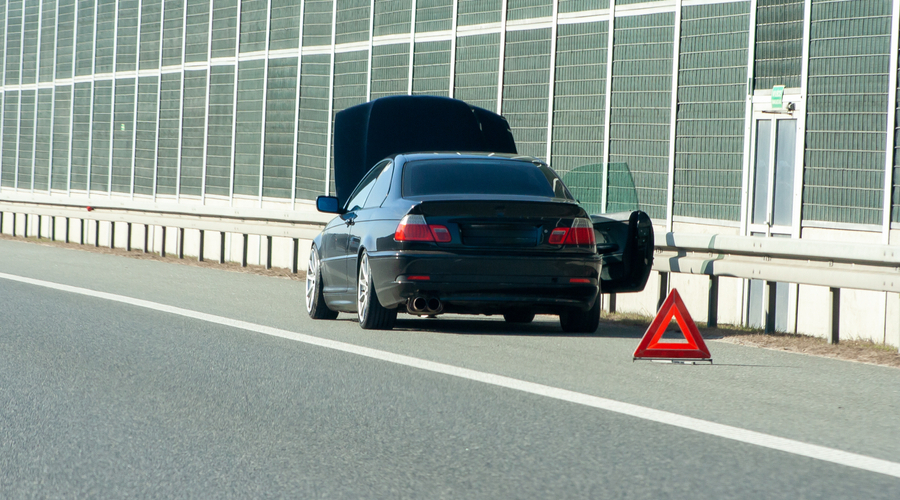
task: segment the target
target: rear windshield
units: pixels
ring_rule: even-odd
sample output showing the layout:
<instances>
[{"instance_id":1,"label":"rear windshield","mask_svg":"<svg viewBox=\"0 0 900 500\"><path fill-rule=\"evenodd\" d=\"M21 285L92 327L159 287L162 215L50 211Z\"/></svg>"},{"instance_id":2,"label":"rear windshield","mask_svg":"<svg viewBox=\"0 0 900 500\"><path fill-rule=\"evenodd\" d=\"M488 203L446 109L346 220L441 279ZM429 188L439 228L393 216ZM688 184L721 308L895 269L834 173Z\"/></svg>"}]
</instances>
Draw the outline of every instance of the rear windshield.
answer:
<instances>
[{"instance_id":1,"label":"rear windshield","mask_svg":"<svg viewBox=\"0 0 900 500\"><path fill-rule=\"evenodd\" d=\"M469 159L457 160L422 160L405 163L402 178L402 196L407 197L412 196L477 194L478 195L513 195L554 198L573 199L559 178L549 167L522 161L497 159L489 160Z\"/></svg>"}]
</instances>

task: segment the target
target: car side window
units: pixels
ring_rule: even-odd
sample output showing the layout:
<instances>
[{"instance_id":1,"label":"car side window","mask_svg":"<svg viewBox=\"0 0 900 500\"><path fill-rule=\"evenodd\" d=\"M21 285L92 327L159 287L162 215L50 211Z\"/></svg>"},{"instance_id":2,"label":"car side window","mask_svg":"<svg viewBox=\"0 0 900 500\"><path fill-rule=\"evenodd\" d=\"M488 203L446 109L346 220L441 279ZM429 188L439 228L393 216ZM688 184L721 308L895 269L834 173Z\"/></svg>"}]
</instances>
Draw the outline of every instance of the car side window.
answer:
<instances>
[{"instance_id":1,"label":"car side window","mask_svg":"<svg viewBox=\"0 0 900 500\"><path fill-rule=\"evenodd\" d=\"M388 163L382 170L373 186L365 203L363 208L373 208L381 206L385 199L389 191L393 170L393 163Z\"/></svg>"},{"instance_id":2,"label":"car side window","mask_svg":"<svg viewBox=\"0 0 900 500\"><path fill-rule=\"evenodd\" d=\"M367 174L358 185L344 207L349 211L354 211L362 208L368 195L371 190L378 175L389 160L375 165Z\"/></svg>"}]
</instances>

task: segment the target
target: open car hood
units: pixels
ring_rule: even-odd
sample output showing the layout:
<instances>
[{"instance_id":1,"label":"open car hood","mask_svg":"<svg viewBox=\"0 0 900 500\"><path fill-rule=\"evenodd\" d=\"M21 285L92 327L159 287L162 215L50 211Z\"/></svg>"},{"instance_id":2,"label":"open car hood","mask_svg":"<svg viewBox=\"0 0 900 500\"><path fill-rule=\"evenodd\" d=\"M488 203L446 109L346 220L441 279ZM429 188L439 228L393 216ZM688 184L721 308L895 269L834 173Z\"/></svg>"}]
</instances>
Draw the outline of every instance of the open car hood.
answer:
<instances>
[{"instance_id":1,"label":"open car hood","mask_svg":"<svg viewBox=\"0 0 900 500\"><path fill-rule=\"evenodd\" d=\"M382 159L395 154L432 151L517 153L515 143L508 123L502 116L455 99L432 96L388 96L348 108L336 114L334 127L334 174L336 194L342 206L349 195L369 169Z\"/></svg>"}]
</instances>

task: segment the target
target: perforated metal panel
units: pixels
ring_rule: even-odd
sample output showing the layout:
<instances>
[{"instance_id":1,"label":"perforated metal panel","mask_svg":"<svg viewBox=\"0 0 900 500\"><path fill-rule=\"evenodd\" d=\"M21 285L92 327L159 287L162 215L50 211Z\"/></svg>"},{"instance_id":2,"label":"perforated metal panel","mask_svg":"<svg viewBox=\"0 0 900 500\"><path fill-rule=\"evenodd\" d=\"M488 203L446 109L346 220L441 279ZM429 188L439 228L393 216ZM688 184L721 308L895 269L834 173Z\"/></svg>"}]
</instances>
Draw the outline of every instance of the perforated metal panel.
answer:
<instances>
[{"instance_id":1,"label":"perforated metal panel","mask_svg":"<svg viewBox=\"0 0 900 500\"><path fill-rule=\"evenodd\" d=\"M333 5L332 0L305 0L305 6L303 23L303 46L326 45L331 45L331 36Z\"/></svg>"},{"instance_id":2,"label":"perforated metal panel","mask_svg":"<svg viewBox=\"0 0 900 500\"><path fill-rule=\"evenodd\" d=\"M162 30L163 13L162 8L162 0L143 0L141 6L141 19L139 65L139 69L155 69L159 67L160 63L160 41Z\"/></svg>"},{"instance_id":3,"label":"perforated metal panel","mask_svg":"<svg viewBox=\"0 0 900 500\"><path fill-rule=\"evenodd\" d=\"M397 34L410 32L411 12L412 0L375 0L374 36Z\"/></svg>"},{"instance_id":4,"label":"perforated metal panel","mask_svg":"<svg viewBox=\"0 0 900 500\"><path fill-rule=\"evenodd\" d=\"M607 9L609 6L609 0L559 0L558 13L568 13L602 9Z\"/></svg>"},{"instance_id":5,"label":"perforated metal panel","mask_svg":"<svg viewBox=\"0 0 900 500\"><path fill-rule=\"evenodd\" d=\"M7 91L4 95L4 101L2 155L2 160L0 178L0 184L3 187L15 187L15 183L17 166L17 149L18 127L19 105L19 91Z\"/></svg>"},{"instance_id":6,"label":"perforated metal panel","mask_svg":"<svg viewBox=\"0 0 900 500\"><path fill-rule=\"evenodd\" d=\"M413 67L413 84L412 93L442 96L449 96L450 77L451 41L447 40L434 42L420 42L415 44Z\"/></svg>"},{"instance_id":7,"label":"perforated metal panel","mask_svg":"<svg viewBox=\"0 0 900 500\"><path fill-rule=\"evenodd\" d=\"M329 94L331 61L329 55L310 55L303 58L300 70L300 81L301 89L299 107L297 145L297 167L296 198L312 200L324 192L326 146L327 148Z\"/></svg>"},{"instance_id":8,"label":"perforated metal panel","mask_svg":"<svg viewBox=\"0 0 900 500\"><path fill-rule=\"evenodd\" d=\"M230 194L232 139L234 111L235 73L235 66L214 66L210 68L209 97L207 136L206 175L206 194L226 196Z\"/></svg>"},{"instance_id":9,"label":"perforated metal panel","mask_svg":"<svg viewBox=\"0 0 900 500\"><path fill-rule=\"evenodd\" d=\"M736 221L740 220L744 138L745 100L747 93L747 57L750 2L723 3L683 8L681 31L674 191L674 215Z\"/></svg>"},{"instance_id":10,"label":"perforated metal panel","mask_svg":"<svg viewBox=\"0 0 900 500\"><path fill-rule=\"evenodd\" d=\"M266 42L267 0L242 0L240 3L241 14L240 21L240 53L259 51L266 49Z\"/></svg>"},{"instance_id":11,"label":"perforated metal panel","mask_svg":"<svg viewBox=\"0 0 900 500\"><path fill-rule=\"evenodd\" d=\"M37 110L35 128L35 140L33 174L33 188L37 191L45 191L49 190L52 124L53 90L50 88L38 89Z\"/></svg>"},{"instance_id":12,"label":"perforated metal panel","mask_svg":"<svg viewBox=\"0 0 900 500\"><path fill-rule=\"evenodd\" d=\"M112 192L131 193L131 178L134 154L134 143L133 139L134 127L134 106L137 80L132 78L127 79L118 79L115 84L115 100L112 143L113 151L112 155L111 188Z\"/></svg>"},{"instance_id":13,"label":"perforated metal panel","mask_svg":"<svg viewBox=\"0 0 900 500\"><path fill-rule=\"evenodd\" d=\"M5 54L5 85L12 85L20 83L21 73L21 65L22 43L21 41L23 25L23 0L9 0L7 3L7 17ZM90 7L93 8L93 2Z\"/></svg>"},{"instance_id":14,"label":"perforated metal panel","mask_svg":"<svg viewBox=\"0 0 900 500\"><path fill-rule=\"evenodd\" d=\"M35 121L34 117L36 102L36 92L33 90L22 90L20 100L20 111L21 115L19 123L17 178L16 187L20 189L30 189L32 180L33 168L33 151L35 127Z\"/></svg>"},{"instance_id":15,"label":"perforated metal panel","mask_svg":"<svg viewBox=\"0 0 900 500\"><path fill-rule=\"evenodd\" d=\"M162 50L162 65L167 66L181 64L182 60L183 30L184 14L184 5L183 0L177 0L173 1L169 0L164 2L164 12Z\"/></svg>"},{"instance_id":16,"label":"perforated metal panel","mask_svg":"<svg viewBox=\"0 0 900 500\"><path fill-rule=\"evenodd\" d=\"M496 33L460 37L457 41L457 47L454 89L454 97L485 109L496 111L499 64L499 47L500 35Z\"/></svg>"},{"instance_id":17,"label":"perforated metal panel","mask_svg":"<svg viewBox=\"0 0 900 500\"><path fill-rule=\"evenodd\" d=\"M268 67L265 138L263 169L263 196L272 197L291 198L294 154L294 138L297 74L297 58L271 59Z\"/></svg>"},{"instance_id":18,"label":"perforated metal panel","mask_svg":"<svg viewBox=\"0 0 900 500\"><path fill-rule=\"evenodd\" d=\"M614 26L613 71L610 126L610 151L609 162L624 164L632 175L640 208L657 220L666 217L671 85L674 27L674 13L661 13L648 15L617 18ZM610 181L608 197L613 198L628 198L613 192L618 189L629 190L630 186L619 186ZM616 208L606 207L611 211Z\"/></svg>"},{"instance_id":19,"label":"perforated metal panel","mask_svg":"<svg viewBox=\"0 0 900 500\"><path fill-rule=\"evenodd\" d=\"M416 5L416 26L415 31L419 33L433 31L437 31L448 30L452 28L453 6L453 0L417 0Z\"/></svg>"},{"instance_id":20,"label":"perforated metal panel","mask_svg":"<svg viewBox=\"0 0 900 500\"><path fill-rule=\"evenodd\" d=\"M184 71L183 94L183 111L182 124L180 194L199 196L202 192L203 169L204 159L204 140L206 133L206 125L205 121L206 111L207 70Z\"/></svg>"},{"instance_id":21,"label":"perforated metal panel","mask_svg":"<svg viewBox=\"0 0 900 500\"><path fill-rule=\"evenodd\" d=\"M0 38L4 43L4 45L0 45L0 84L2 84L5 77L6 64L5 61L7 49L5 45L6 35L7 3L0 2ZM75 0L61 0L70 2ZM0 101L2 101L2 96L0 96ZM1 133L0 137L2 137Z\"/></svg>"},{"instance_id":22,"label":"perforated metal panel","mask_svg":"<svg viewBox=\"0 0 900 500\"><path fill-rule=\"evenodd\" d=\"M75 48L75 76L92 75L93 69L94 35L94 0L78 0L77 9L77 18ZM14 0L10 2L10 18L9 35L13 34L12 16L13 12L12 8L15 3L22 3ZM11 84L9 68L8 67L6 85ZM7 59L8 64L10 60L8 52ZM12 48L12 42L7 46Z\"/></svg>"},{"instance_id":23,"label":"perforated metal panel","mask_svg":"<svg viewBox=\"0 0 900 500\"><path fill-rule=\"evenodd\" d=\"M30 2L25 2L23 28L24 34L22 40L22 68L21 83L28 84L37 82L38 46L40 23L40 13L41 7L39 2L33 0Z\"/></svg>"},{"instance_id":24,"label":"perforated metal panel","mask_svg":"<svg viewBox=\"0 0 900 500\"><path fill-rule=\"evenodd\" d=\"M55 88L54 97L54 109L52 139L52 163L51 188L57 190L67 190L68 184L70 127L72 108L72 85L62 85Z\"/></svg>"},{"instance_id":25,"label":"perforated metal panel","mask_svg":"<svg viewBox=\"0 0 900 500\"><path fill-rule=\"evenodd\" d=\"M552 15L552 0L518 0L520 1L509 2L507 9L507 20L514 20L529 19L543 17L547 17Z\"/></svg>"},{"instance_id":26,"label":"perforated metal panel","mask_svg":"<svg viewBox=\"0 0 900 500\"><path fill-rule=\"evenodd\" d=\"M346 53L335 54L333 107L332 124L334 123L334 115L338 112L349 107L366 102L366 90L368 58L368 51L358 51ZM333 140L331 150L331 162L329 166L331 170L329 192L334 193L333 155Z\"/></svg>"},{"instance_id":27,"label":"perforated metal panel","mask_svg":"<svg viewBox=\"0 0 900 500\"><path fill-rule=\"evenodd\" d=\"M160 194L173 195L176 191L178 161L180 153L179 132L181 125L180 115L182 80L182 75L178 73L170 73L161 75L159 95L159 119L157 158L157 181L156 192Z\"/></svg>"},{"instance_id":28,"label":"perforated metal panel","mask_svg":"<svg viewBox=\"0 0 900 500\"><path fill-rule=\"evenodd\" d=\"M602 166L604 143L608 32L608 22L596 22L558 26L554 97L554 112L552 136L552 166L561 176L574 195L590 213L600 213L602 209Z\"/></svg>"},{"instance_id":29,"label":"perforated metal panel","mask_svg":"<svg viewBox=\"0 0 900 500\"><path fill-rule=\"evenodd\" d=\"M116 39L116 71L132 71L137 68L138 46L138 24L139 4L139 0L119 0Z\"/></svg>"},{"instance_id":30,"label":"perforated metal panel","mask_svg":"<svg viewBox=\"0 0 900 500\"><path fill-rule=\"evenodd\" d=\"M400 95L407 94L409 69L409 44L394 44L373 47L371 97L373 99L389 95Z\"/></svg>"},{"instance_id":31,"label":"perforated metal panel","mask_svg":"<svg viewBox=\"0 0 900 500\"><path fill-rule=\"evenodd\" d=\"M370 25L370 0L337 0L336 25L336 44L357 42L368 40Z\"/></svg>"},{"instance_id":32,"label":"perforated metal panel","mask_svg":"<svg viewBox=\"0 0 900 500\"><path fill-rule=\"evenodd\" d=\"M457 25L462 26L473 25L497 22L501 22L501 14L502 4L501 0L458 0L458 14Z\"/></svg>"},{"instance_id":33,"label":"perforated metal panel","mask_svg":"<svg viewBox=\"0 0 900 500\"><path fill-rule=\"evenodd\" d=\"M238 0L213 0L213 7L212 35L211 48L211 57L215 58L220 57L229 57L234 55L235 51L235 46L238 34L237 24L238 6Z\"/></svg>"},{"instance_id":34,"label":"perforated metal panel","mask_svg":"<svg viewBox=\"0 0 900 500\"><path fill-rule=\"evenodd\" d=\"M260 60L239 62L238 72L236 122L241 125L237 127L235 134L234 189L235 194L259 196L259 187L260 157L262 151L261 138L263 115L263 89L265 84L264 61Z\"/></svg>"},{"instance_id":35,"label":"perforated metal panel","mask_svg":"<svg viewBox=\"0 0 900 500\"><path fill-rule=\"evenodd\" d=\"M55 72L54 61L54 54L56 46L57 6L56 0L42 0L41 27L39 77L39 82L49 82L53 80Z\"/></svg>"},{"instance_id":36,"label":"perforated metal panel","mask_svg":"<svg viewBox=\"0 0 900 500\"><path fill-rule=\"evenodd\" d=\"M72 77L74 64L75 22L75 0L59 0L58 4L57 23L56 60L55 77L60 79ZM0 58L4 54L0 49ZM0 34L5 28L0 27Z\"/></svg>"},{"instance_id":37,"label":"perforated metal panel","mask_svg":"<svg viewBox=\"0 0 900 500\"><path fill-rule=\"evenodd\" d=\"M209 18L210 0L188 0L186 5L185 34L185 62L189 62L206 61L208 58L209 46Z\"/></svg>"},{"instance_id":38,"label":"perforated metal panel","mask_svg":"<svg viewBox=\"0 0 900 500\"><path fill-rule=\"evenodd\" d=\"M94 68L94 73L110 73L114 70L115 42L116 4L116 0L97 0L96 13L95 35Z\"/></svg>"},{"instance_id":39,"label":"perforated metal panel","mask_svg":"<svg viewBox=\"0 0 900 500\"><path fill-rule=\"evenodd\" d=\"M139 194L149 195L154 193L154 177L156 168L157 130L157 120L159 101L159 76L145 76L138 79L135 145L134 172L134 193Z\"/></svg>"},{"instance_id":40,"label":"perforated metal panel","mask_svg":"<svg viewBox=\"0 0 900 500\"><path fill-rule=\"evenodd\" d=\"M111 126L113 102L113 81L106 80L94 82L91 135L90 187L91 191L109 192Z\"/></svg>"},{"instance_id":41,"label":"perforated metal panel","mask_svg":"<svg viewBox=\"0 0 900 500\"><path fill-rule=\"evenodd\" d=\"M543 29L511 32L507 34L505 51L502 114L507 118L513 133L518 153L546 159L547 143L547 122L549 99L551 29Z\"/></svg>"},{"instance_id":42,"label":"perforated metal panel","mask_svg":"<svg viewBox=\"0 0 900 500\"><path fill-rule=\"evenodd\" d=\"M756 16L754 83L754 89L770 89L776 85L783 85L787 87L800 87L800 80L802 61L802 45L804 6L804 0L758 0Z\"/></svg>"},{"instance_id":43,"label":"perforated metal panel","mask_svg":"<svg viewBox=\"0 0 900 500\"><path fill-rule=\"evenodd\" d=\"M92 103L92 95L93 91L91 82L74 83L73 118L72 126L71 163L71 190L86 190L88 182L87 176L90 157L90 139L91 131L90 126ZM7 155L4 152L4 163Z\"/></svg>"},{"instance_id":44,"label":"perforated metal panel","mask_svg":"<svg viewBox=\"0 0 900 500\"><path fill-rule=\"evenodd\" d=\"M270 50L275 50L293 48L297 48L299 43L300 27L300 13L301 9L300 2L293 0L271 0L271 8L269 33L270 41Z\"/></svg>"},{"instance_id":45,"label":"perforated metal panel","mask_svg":"<svg viewBox=\"0 0 900 500\"><path fill-rule=\"evenodd\" d=\"M811 21L806 144L802 218L806 220L868 224L880 224L882 215L886 135L887 94L889 65L891 12L891 3L876 0L828 1L816 0L813 4Z\"/></svg>"}]
</instances>

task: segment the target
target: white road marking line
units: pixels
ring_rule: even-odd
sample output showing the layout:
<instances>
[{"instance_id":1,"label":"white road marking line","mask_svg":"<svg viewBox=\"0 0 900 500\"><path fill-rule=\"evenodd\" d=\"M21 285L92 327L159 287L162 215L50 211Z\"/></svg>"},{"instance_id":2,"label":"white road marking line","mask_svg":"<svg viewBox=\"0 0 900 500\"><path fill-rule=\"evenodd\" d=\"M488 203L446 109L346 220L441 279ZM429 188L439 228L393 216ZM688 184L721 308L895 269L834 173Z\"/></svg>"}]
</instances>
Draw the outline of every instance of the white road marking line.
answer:
<instances>
[{"instance_id":1,"label":"white road marking line","mask_svg":"<svg viewBox=\"0 0 900 500\"><path fill-rule=\"evenodd\" d=\"M779 437L664 411L493 374L454 366L308 335L134 298L19 276L0 273L0 278L42 287L94 297L268 335L420 369L600 409L710 435L863 470L900 478L900 464L863 455Z\"/></svg>"}]
</instances>

